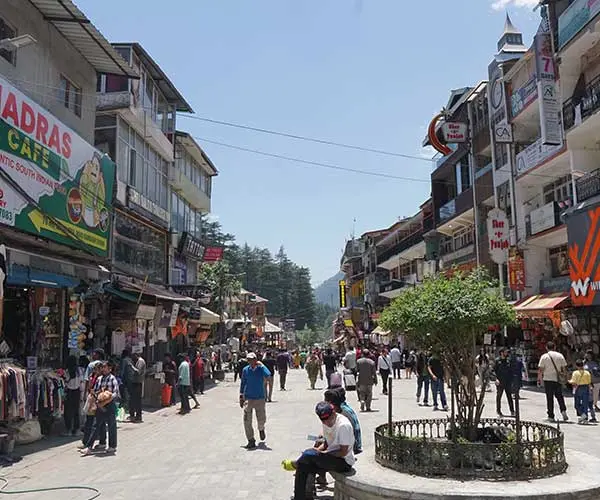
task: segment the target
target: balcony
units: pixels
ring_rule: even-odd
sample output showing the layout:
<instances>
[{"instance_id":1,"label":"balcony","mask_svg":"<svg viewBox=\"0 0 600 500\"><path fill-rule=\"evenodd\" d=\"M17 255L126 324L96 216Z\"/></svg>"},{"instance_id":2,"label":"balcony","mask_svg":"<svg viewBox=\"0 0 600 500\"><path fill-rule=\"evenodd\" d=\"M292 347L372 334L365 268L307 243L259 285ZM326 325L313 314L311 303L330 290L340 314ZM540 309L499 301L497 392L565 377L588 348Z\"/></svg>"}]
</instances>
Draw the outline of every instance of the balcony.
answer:
<instances>
[{"instance_id":1,"label":"balcony","mask_svg":"<svg viewBox=\"0 0 600 500\"><path fill-rule=\"evenodd\" d=\"M425 241L424 240L423 235L433 229L433 220L430 218L423 221L422 229L415 233L410 235L388 249L379 254L377 258L380 267L388 261L393 258L400 255L403 252Z\"/></svg>"},{"instance_id":2,"label":"balcony","mask_svg":"<svg viewBox=\"0 0 600 500\"><path fill-rule=\"evenodd\" d=\"M565 147L563 144L559 145L544 145L539 137L536 141L528 146L516 155L516 177L519 177L549 161L564 151Z\"/></svg>"},{"instance_id":3,"label":"balcony","mask_svg":"<svg viewBox=\"0 0 600 500\"><path fill-rule=\"evenodd\" d=\"M211 206L211 198L204 192L185 175L183 171L173 164L171 164L169 168L169 181L174 191L178 192L189 203L197 210L206 213L210 212Z\"/></svg>"},{"instance_id":4,"label":"balcony","mask_svg":"<svg viewBox=\"0 0 600 500\"><path fill-rule=\"evenodd\" d=\"M475 258L475 245L472 243L463 247L450 251L441 255L440 261L442 268L446 268L454 265L462 263L467 262Z\"/></svg>"},{"instance_id":5,"label":"balcony","mask_svg":"<svg viewBox=\"0 0 600 500\"><path fill-rule=\"evenodd\" d=\"M582 177L576 180L575 185L576 183L577 202L579 203L589 199L600 194L600 168L586 174Z\"/></svg>"},{"instance_id":6,"label":"balcony","mask_svg":"<svg viewBox=\"0 0 600 500\"><path fill-rule=\"evenodd\" d=\"M97 111L105 111L126 108L130 107L131 103L131 92L128 90L120 92L100 93L96 93L96 107Z\"/></svg>"},{"instance_id":7,"label":"balcony","mask_svg":"<svg viewBox=\"0 0 600 500\"><path fill-rule=\"evenodd\" d=\"M587 118L596 112L600 107L600 74L586 85L583 96L575 104L573 97L567 100L563 105L564 127L566 131L581 123ZM580 113L580 117L576 116Z\"/></svg>"},{"instance_id":8,"label":"balcony","mask_svg":"<svg viewBox=\"0 0 600 500\"><path fill-rule=\"evenodd\" d=\"M560 208L558 203L554 202L549 203L531 211L525 218L526 234L527 238L534 236L549 230L562 224L560 217Z\"/></svg>"},{"instance_id":9,"label":"balcony","mask_svg":"<svg viewBox=\"0 0 600 500\"><path fill-rule=\"evenodd\" d=\"M392 299L400 295L407 287L414 286L418 285L418 279L416 274L410 274L405 276L404 276L397 279L393 279L386 283L380 285L379 295L387 298Z\"/></svg>"}]
</instances>

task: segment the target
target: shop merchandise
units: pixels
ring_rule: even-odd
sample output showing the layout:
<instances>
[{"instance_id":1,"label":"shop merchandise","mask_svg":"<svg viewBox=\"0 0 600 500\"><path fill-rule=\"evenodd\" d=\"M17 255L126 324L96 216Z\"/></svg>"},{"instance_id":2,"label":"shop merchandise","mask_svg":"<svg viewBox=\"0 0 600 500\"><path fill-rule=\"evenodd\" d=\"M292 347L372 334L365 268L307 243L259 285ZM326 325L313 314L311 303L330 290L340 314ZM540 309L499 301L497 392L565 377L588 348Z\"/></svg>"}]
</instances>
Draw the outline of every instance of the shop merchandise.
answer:
<instances>
[{"instance_id":1,"label":"shop merchandise","mask_svg":"<svg viewBox=\"0 0 600 500\"><path fill-rule=\"evenodd\" d=\"M0 362L0 420L6 422L21 418L27 418L27 384L26 371L10 362Z\"/></svg>"},{"instance_id":2,"label":"shop merchandise","mask_svg":"<svg viewBox=\"0 0 600 500\"><path fill-rule=\"evenodd\" d=\"M55 417L59 417L63 414L64 406L65 389L64 380L51 370L39 370L32 373L28 373L27 378L28 385L27 400L28 418L34 417L38 417L49 414Z\"/></svg>"}]
</instances>

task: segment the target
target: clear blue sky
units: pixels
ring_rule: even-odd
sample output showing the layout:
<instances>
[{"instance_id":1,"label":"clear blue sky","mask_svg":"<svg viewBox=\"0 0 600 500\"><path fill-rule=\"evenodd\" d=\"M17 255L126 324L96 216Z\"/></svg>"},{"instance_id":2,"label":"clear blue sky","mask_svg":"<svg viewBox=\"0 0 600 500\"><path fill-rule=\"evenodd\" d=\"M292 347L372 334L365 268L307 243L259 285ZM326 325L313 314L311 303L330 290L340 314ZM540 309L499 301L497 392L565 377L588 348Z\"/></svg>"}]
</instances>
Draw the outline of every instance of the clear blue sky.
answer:
<instances>
[{"instance_id":1,"label":"clear blue sky","mask_svg":"<svg viewBox=\"0 0 600 500\"><path fill-rule=\"evenodd\" d=\"M522 30L529 45L540 18L531 8L538 0L495 0L466 0L427 0L414 2L407 0L172 0L166 3L143 0L75 0L80 7L110 41L139 41L164 70L200 116L416 155L425 154L420 147L428 121L446 103L450 89L467 86L487 77L487 69L504 24L504 9L508 9L515 25ZM400 181L340 172L273 159L208 144L202 144L220 172L213 186L213 212L226 231L234 233L239 241L275 250L283 243L291 259L310 268L315 285L338 271L341 251L356 222L355 234L391 225L397 217L412 214L429 195L429 183ZM203 123L197 120L179 119L177 126L195 136L236 145L358 169L382 172L427 180L432 166L428 162L380 156Z\"/></svg>"}]
</instances>

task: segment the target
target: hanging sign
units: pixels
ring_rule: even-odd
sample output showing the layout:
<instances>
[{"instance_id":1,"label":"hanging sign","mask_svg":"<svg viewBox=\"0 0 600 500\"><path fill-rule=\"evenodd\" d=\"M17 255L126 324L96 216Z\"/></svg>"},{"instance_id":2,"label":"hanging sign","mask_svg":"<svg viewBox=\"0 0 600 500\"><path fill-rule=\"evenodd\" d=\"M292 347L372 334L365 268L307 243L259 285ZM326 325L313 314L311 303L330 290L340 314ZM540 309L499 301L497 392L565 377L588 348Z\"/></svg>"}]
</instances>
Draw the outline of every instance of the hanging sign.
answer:
<instances>
[{"instance_id":1,"label":"hanging sign","mask_svg":"<svg viewBox=\"0 0 600 500\"><path fill-rule=\"evenodd\" d=\"M509 224L505 211L495 208L488 213L487 222L489 249L490 256L493 262L500 264L506 263L507 258L507 251L510 245Z\"/></svg>"},{"instance_id":2,"label":"hanging sign","mask_svg":"<svg viewBox=\"0 0 600 500\"><path fill-rule=\"evenodd\" d=\"M539 100L539 107L541 130L541 140L543 145L558 145L562 144L562 126L560 117L561 113L561 100L556 79L556 71L552 48L552 37L550 32L539 32L534 38L538 92Z\"/></svg>"},{"instance_id":3,"label":"hanging sign","mask_svg":"<svg viewBox=\"0 0 600 500\"><path fill-rule=\"evenodd\" d=\"M346 308L347 306L346 291L346 284L345 280L340 280L339 283L339 307L342 308Z\"/></svg>"},{"instance_id":4,"label":"hanging sign","mask_svg":"<svg viewBox=\"0 0 600 500\"><path fill-rule=\"evenodd\" d=\"M446 143L463 143L467 141L468 137L468 128L466 123L458 122L444 122L441 127L442 132L444 139Z\"/></svg>"},{"instance_id":5,"label":"hanging sign","mask_svg":"<svg viewBox=\"0 0 600 500\"><path fill-rule=\"evenodd\" d=\"M525 291L526 280L525 271L525 262L522 253L514 247L512 247L509 252L508 270L509 278L509 287L515 291Z\"/></svg>"}]
</instances>

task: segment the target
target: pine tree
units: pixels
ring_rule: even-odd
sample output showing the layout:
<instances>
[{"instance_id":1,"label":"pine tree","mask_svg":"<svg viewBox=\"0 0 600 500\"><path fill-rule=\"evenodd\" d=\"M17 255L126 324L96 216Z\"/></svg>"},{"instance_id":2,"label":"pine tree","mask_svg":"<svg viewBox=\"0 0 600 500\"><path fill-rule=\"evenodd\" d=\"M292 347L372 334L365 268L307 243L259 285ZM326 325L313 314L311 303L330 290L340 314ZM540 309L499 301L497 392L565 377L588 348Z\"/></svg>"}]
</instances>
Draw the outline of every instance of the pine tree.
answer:
<instances>
[{"instance_id":1,"label":"pine tree","mask_svg":"<svg viewBox=\"0 0 600 500\"><path fill-rule=\"evenodd\" d=\"M316 327L315 320L315 304L314 293L310 281L310 272L308 268L302 267L298 267L295 273L295 284L296 306L295 318L296 322L296 329L302 329L306 328L313 329Z\"/></svg>"}]
</instances>

